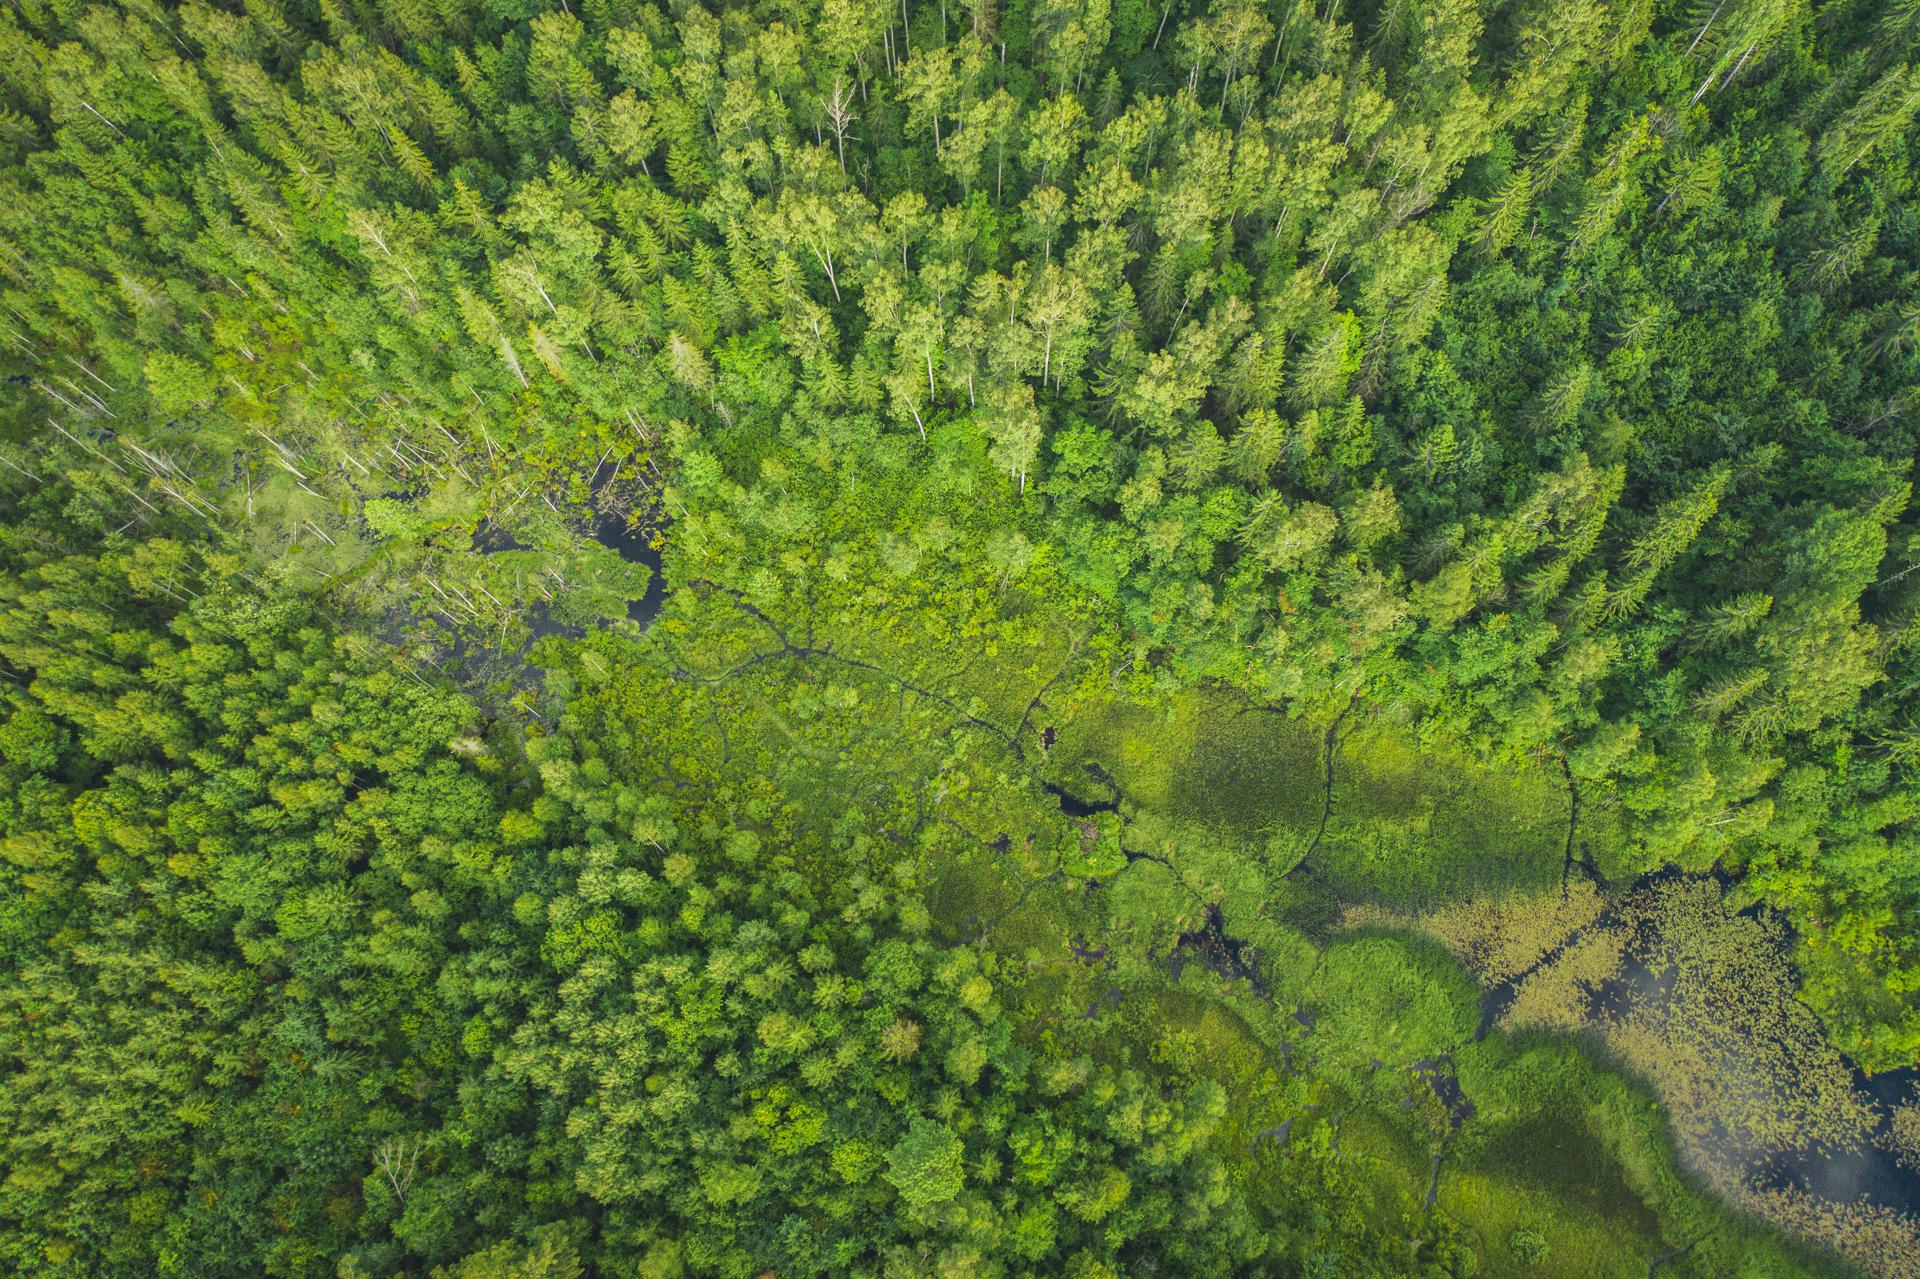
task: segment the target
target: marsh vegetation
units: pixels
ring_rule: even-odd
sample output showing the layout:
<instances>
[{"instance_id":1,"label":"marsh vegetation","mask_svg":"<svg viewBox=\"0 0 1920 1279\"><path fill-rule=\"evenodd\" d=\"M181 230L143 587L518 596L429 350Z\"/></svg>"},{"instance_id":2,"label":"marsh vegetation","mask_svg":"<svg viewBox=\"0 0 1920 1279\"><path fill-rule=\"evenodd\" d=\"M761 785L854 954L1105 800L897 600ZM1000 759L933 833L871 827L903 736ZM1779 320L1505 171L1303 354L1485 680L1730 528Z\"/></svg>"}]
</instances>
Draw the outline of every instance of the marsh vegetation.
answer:
<instances>
[{"instance_id":1,"label":"marsh vegetation","mask_svg":"<svg viewBox=\"0 0 1920 1279\"><path fill-rule=\"evenodd\" d=\"M17 0L0 20L0 1269L41 1279L975 1279L1466 1279L1470 1276L1911 1277L1920 1046L1920 518L1911 501L1920 378L1920 7L1908 0L1393 0Z\"/></svg>"}]
</instances>

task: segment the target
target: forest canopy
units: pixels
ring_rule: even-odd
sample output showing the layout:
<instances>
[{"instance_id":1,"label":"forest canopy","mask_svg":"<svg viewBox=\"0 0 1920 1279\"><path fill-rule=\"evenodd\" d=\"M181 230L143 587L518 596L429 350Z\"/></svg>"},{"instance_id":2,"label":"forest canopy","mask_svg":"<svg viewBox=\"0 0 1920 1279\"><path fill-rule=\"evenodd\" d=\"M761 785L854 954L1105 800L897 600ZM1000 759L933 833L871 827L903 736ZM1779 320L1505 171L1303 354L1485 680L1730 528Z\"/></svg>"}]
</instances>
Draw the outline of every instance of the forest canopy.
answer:
<instances>
[{"instance_id":1,"label":"forest canopy","mask_svg":"<svg viewBox=\"0 0 1920 1279\"><path fill-rule=\"evenodd\" d=\"M1381 1274L1914 1275L1920 1097L1920 522L1911 499L1920 397L1920 5L1908 0L1329 0L633 0L20 0L0 22L0 849L0 1257L21 1274L375 1276ZM1874 1191L1845 1209L1780 1170L1817 1148L1875 1161ZM1721 1076L1785 1044L1793 1078L1750 1094ZM1723 1057L1697 1029L1738 1026Z\"/></svg>"}]
</instances>

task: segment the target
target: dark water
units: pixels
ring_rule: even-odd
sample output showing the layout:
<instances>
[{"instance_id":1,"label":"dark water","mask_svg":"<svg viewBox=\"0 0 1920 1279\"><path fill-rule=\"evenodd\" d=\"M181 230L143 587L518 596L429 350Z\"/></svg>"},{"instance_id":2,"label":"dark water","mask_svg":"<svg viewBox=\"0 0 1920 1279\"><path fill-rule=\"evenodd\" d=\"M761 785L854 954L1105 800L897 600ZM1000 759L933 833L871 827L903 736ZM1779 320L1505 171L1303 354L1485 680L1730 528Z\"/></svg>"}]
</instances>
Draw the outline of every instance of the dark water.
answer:
<instances>
[{"instance_id":1,"label":"dark water","mask_svg":"<svg viewBox=\"0 0 1920 1279\"><path fill-rule=\"evenodd\" d=\"M509 533L483 519L473 533L470 546L471 551L484 554L531 549Z\"/></svg>"},{"instance_id":2,"label":"dark water","mask_svg":"<svg viewBox=\"0 0 1920 1279\"><path fill-rule=\"evenodd\" d=\"M1071 793L1059 784L1051 782L1041 782L1042 788L1055 797L1061 811L1069 817L1084 818L1099 813L1117 811L1118 799L1099 801L1083 799Z\"/></svg>"},{"instance_id":3,"label":"dark water","mask_svg":"<svg viewBox=\"0 0 1920 1279\"><path fill-rule=\"evenodd\" d=\"M1217 905L1209 905L1203 928L1179 935L1169 957L1171 973L1176 983L1187 962L1198 963L1222 977L1246 981L1254 994L1264 999L1272 998L1268 984L1248 954L1253 948L1241 939L1226 933L1223 915Z\"/></svg>"},{"instance_id":4,"label":"dark water","mask_svg":"<svg viewBox=\"0 0 1920 1279\"><path fill-rule=\"evenodd\" d=\"M650 571L644 595L628 602L627 617L645 631L661 611L665 598L665 581L662 566L662 551L651 544L651 533L629 527L623 518L603 513L596 515L588 531L594 540L617 553L624 562L642 564ZM554 621L545 602L531 607L524 617L534 640L554 636L578 638L585 634L584 627ZM471 550L483 554L532 549L501 528L483 520L472 535Z\"/></svg>"},{"instance_id":5,"label":"dark water","mask_svg":"<svg viewBox=\"0 0 1920 1279\"><path fill-rule=\"evenodd\" d=\"M1455 1131L1476 1113L1476 1106L1466 1095L1454 1070L1451 1053L1432 1058L1419 1060L1413 1063L1414 1071L1424 1077L1448 1113L1450 1129Z\"/></svg>"},{"instance_id":6,"label":"dark water","mask_svg":"<svg viewBox=\"0 0 1920 1279\"><path fill-rule=\"evenodd\" d=\"M627 616L643 630L650 626L660 612L665 600L665 582L662 566L662 550L651 545L652 534L632 528L621 518L603 513L596 517L591 532L596 541L617 553L625 562L643 564L649 571L648 584L642 598L628 602Z\"/></svg>"},{"instance_id":7,"label":"dark water","mask_svg":"<svg viewBox=\"0 0 1920 1279\"><path fill-rule=\"evenodd\" d=\"M1920 1168L1902 1164L1892 1152L1876 1144L1857 1150L1834 1150L1823 1147L1798 1149L1760 1161L1756 1169L1766 1184L1781 1187L1796 1186L1818 1198L1837 1203L1865 1203L1920 1217ZM1855 1093L1875 1102L1882 1119L1874 1138L1881 1141L1889 1136L1891 1108L1916 1096L1915 1088L1920 1085L1920 1070L1905 1068L1869 1076L1849 1060Z\"/></svg>"},{"instance_id":8,"label":"dark water","mask_svg":"<svg viewBox=\"0 0 1920 1279\"><path fill-rule=\"evenodd\" d=\"M1085 818L1095 814L1117 811L1123 798L1118 786L1108 772L1096 763L1089 761L1082 766L1089 780L1095 787L1106 791L1110 797L1103 799L1088 799L1070 790L1063 784L1050 781L1041 781L1042 788L1054 797L1063 813L1072 818ZM1051 746L1056 729L1049 727L1043 730L1043 739Z\"/></svg>"},{"instance_id":9,"label":"dark water","mask_svg":"<svg viewBox=\"0 0 1920 1279\"><path fill-rule=\"evenodd\" d=\"M1798 1187L1817 1198L1838 1204L1864 1203L1920 1216L1920 1169L1902 1165L1892 1152L1877 1144L1851 1151L1816 1144L1747 1158L1744 1169L1770 1188ZM1671 971L1657 971L1631 946L1618 973L1595 991L1591 1001L1596 1012L1622 1014L1635 1007L1657 1007L1673 997L1677 975ZM1889 1137L1891 1109L1918 1096L1920 1070L1909 1068L1869 1075L1843 1054L1857 1096L1881 1117L1872 1141L1884 1141ZM1610 906L1590 924L1577 930L1527 971L1485 990L1475 1039L1485 1038L1511 1005L1523 980L1551 964L1590 932L1618 922L1617 906ZM1688 876L1670 868L1640 876L1616 899ZM1724 889L1733 882L1727 873L1717 868L1710 876ZM1760 911L1756 905L1738 913L1751 916Z\"/></svg>"}]
</instances>

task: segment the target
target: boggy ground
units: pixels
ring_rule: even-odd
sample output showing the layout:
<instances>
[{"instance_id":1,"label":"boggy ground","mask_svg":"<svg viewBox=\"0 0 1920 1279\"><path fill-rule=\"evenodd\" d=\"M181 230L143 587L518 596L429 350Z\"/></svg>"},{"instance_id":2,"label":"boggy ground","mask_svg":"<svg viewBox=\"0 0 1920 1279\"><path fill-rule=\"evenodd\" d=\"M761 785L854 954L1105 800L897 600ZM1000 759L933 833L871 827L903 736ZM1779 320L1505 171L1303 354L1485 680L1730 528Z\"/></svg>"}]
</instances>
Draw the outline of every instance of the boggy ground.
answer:
<instances>
[{"instance_id":1,"label":"boggy ground","mask_svg":"<svg viewBox=\"0 0 1920 1279\"><path fill-rule=\"evenodd\" d=\"M674 589L644 636L598 633L545 648L546 683L616 749L665 758L678 787L706 792L716 808L781 802L780 822L831 822L836 842L884 867L905 853L928 883L936 930L952 944L982 943L1025 966L1024 1011L1035 1024L1098 1055L1133 1052L1219 1079L1235 1103L1221 1136L1244 1176L1280 1188L1305 1176L1342 1178L1376 1220L1445 1221L1482 1274L1768 1276L1840 1274L1840 1267L1783 1235L1844 1250L1874 1274L1905 1279L1900 1217L1838 1213L1817 1193L1723 1176L1709 1139L1727 1125L1710 1103L1738 1096L1745 1140L1819 1133L1836 1158L1872 1112L1798 1004L1784 956L1748 1011L1756 1037L1783 1015L1796 1027L1807 1086L1779 1097L1710 1086L1739 1060L1695 1052L1687 1074L1651 1068L1702 1021L1666 996L1717 989L1714 946L1681 947L1673 965L1627 969L1628 908L1682 939L1689 918L1767 927L1700 897L1618 902L1599 887L1639 875L1599 802L1578 803L1553 762L1494 771L1433 748L1357 704L1329 723L1306 724L1222 690L1156 696L1149 681L1127 673L1098 617L1066 612L1043 574L1020 584L935 575L770 591L692 555L667 567Z\"/></svg>"},{"instance_id":2,"label":"boggy ground","mask_svg":"<svg viewBox=\"0 0 1920 1279\"><path fill-rule=\"evenodd\" d=\"M1333 733L1250 709L1230 695L1201 693L1151 707L1114 700L1091 701L1061 729L1052 765L1062 777L1093 767L1123 799L1130 842L1154 842L1173 878L1205 876L1225 857L1261 866L1259 882L1224 886L1207 929L1177 938L1174 968L1189 954L1278 1006L1298 1005L1288 1063L1349 1085L1347 1111L1335 1113L1342 1148L1368 1165L1388 1197L1449 1211L1470 1229L1493 1273L1734 1274L1771 1248L1742 1216L1748 1212L1889 1279L1920 1273L1915 1165L1900 1136L1920 1095L1905 1073L1871 1082L1829 1045L1814 1015L1796 999L1789 937L1775 918L1732 901L1726 877L1639 869L1623 858L1603 807L1576 807L1564 778L1547 766L1495 772L1421 749L1393 730L1352 715ZM1408 1125L1409 1098L1368 1106L1395 1075L1457 1087L1446 1124ZM1478 985L1453 990L1417 937L1439 945ZM1548 1260L1525 1267L1530 1231L1548 1240ZM1772 1274L1818 1263L1771 1254ZM1737 1211L1711 1206L1694 1184Z\"/></svg>"}]
</instances>

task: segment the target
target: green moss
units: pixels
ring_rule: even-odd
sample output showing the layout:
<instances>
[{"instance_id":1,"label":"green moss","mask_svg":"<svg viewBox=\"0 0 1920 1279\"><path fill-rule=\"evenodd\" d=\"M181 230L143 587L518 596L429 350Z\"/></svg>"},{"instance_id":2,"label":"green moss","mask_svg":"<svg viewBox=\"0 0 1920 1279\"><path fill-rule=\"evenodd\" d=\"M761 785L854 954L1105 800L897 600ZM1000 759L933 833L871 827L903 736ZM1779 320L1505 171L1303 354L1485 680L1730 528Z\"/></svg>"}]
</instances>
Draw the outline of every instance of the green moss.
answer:
<instances>
[{"instance_id":1,"label":"green moss","mask_svg":"<svg viewBox=\"0 0 1920 1279\"><path fill-rule=\"evenodd\" d=\"M1130 804L1247 841L1262 841L1278 828L1310 828L1318 822L1320 798L1319 734L1309 726L1220 691L1185 692L1152 706L1103 697L1074 709L1061 725L1047 765L1050 776L1068 785L1080 783L1090 763L1107 775Z\"/></svg>"},{"instance_id":2,"label":"green moss","mask_svg":"<svg viewBox=\"0 0 1920 1279\"><path fill-rule=\"evenodd\" d=\"M1326 785L1325 730L1219 691L1193 691L1147 705L1108 696L1094 697L1064 716L1044 763L1046 775L1081 797L1098 797L1106 777L1131 808L1209 831L1260 859L1274 877L1299 869L1320 894L1345 902L1427 905L1472 893L1541 887L1559 880L1565 861L1571 798L1558 767L1545 763L1494 768L1415 742L1400 729L1345 722L1335 740L1331 804ZM1608 846L1609 816L1591 804L1583 811L1575 842Z\"/></svg>"},{"instance_id":3,"label":"green moss","mask_svg":"<svg viewBox=\"0 0 1920 1279\"><path fill-rule=\"evenodd\" d=\"M1543 887L1558 880L1564 864L1569 807L1568 790L1557 774L1543 767L1487 768L1440 751L1419 750L1401 734L1384 728L1364 728L1343 737L1335 756L1334 800L1325 835L1311 862L1317 875L1340 900L1428 906L1475 893Z\"/></svg>"}]
</instances>

